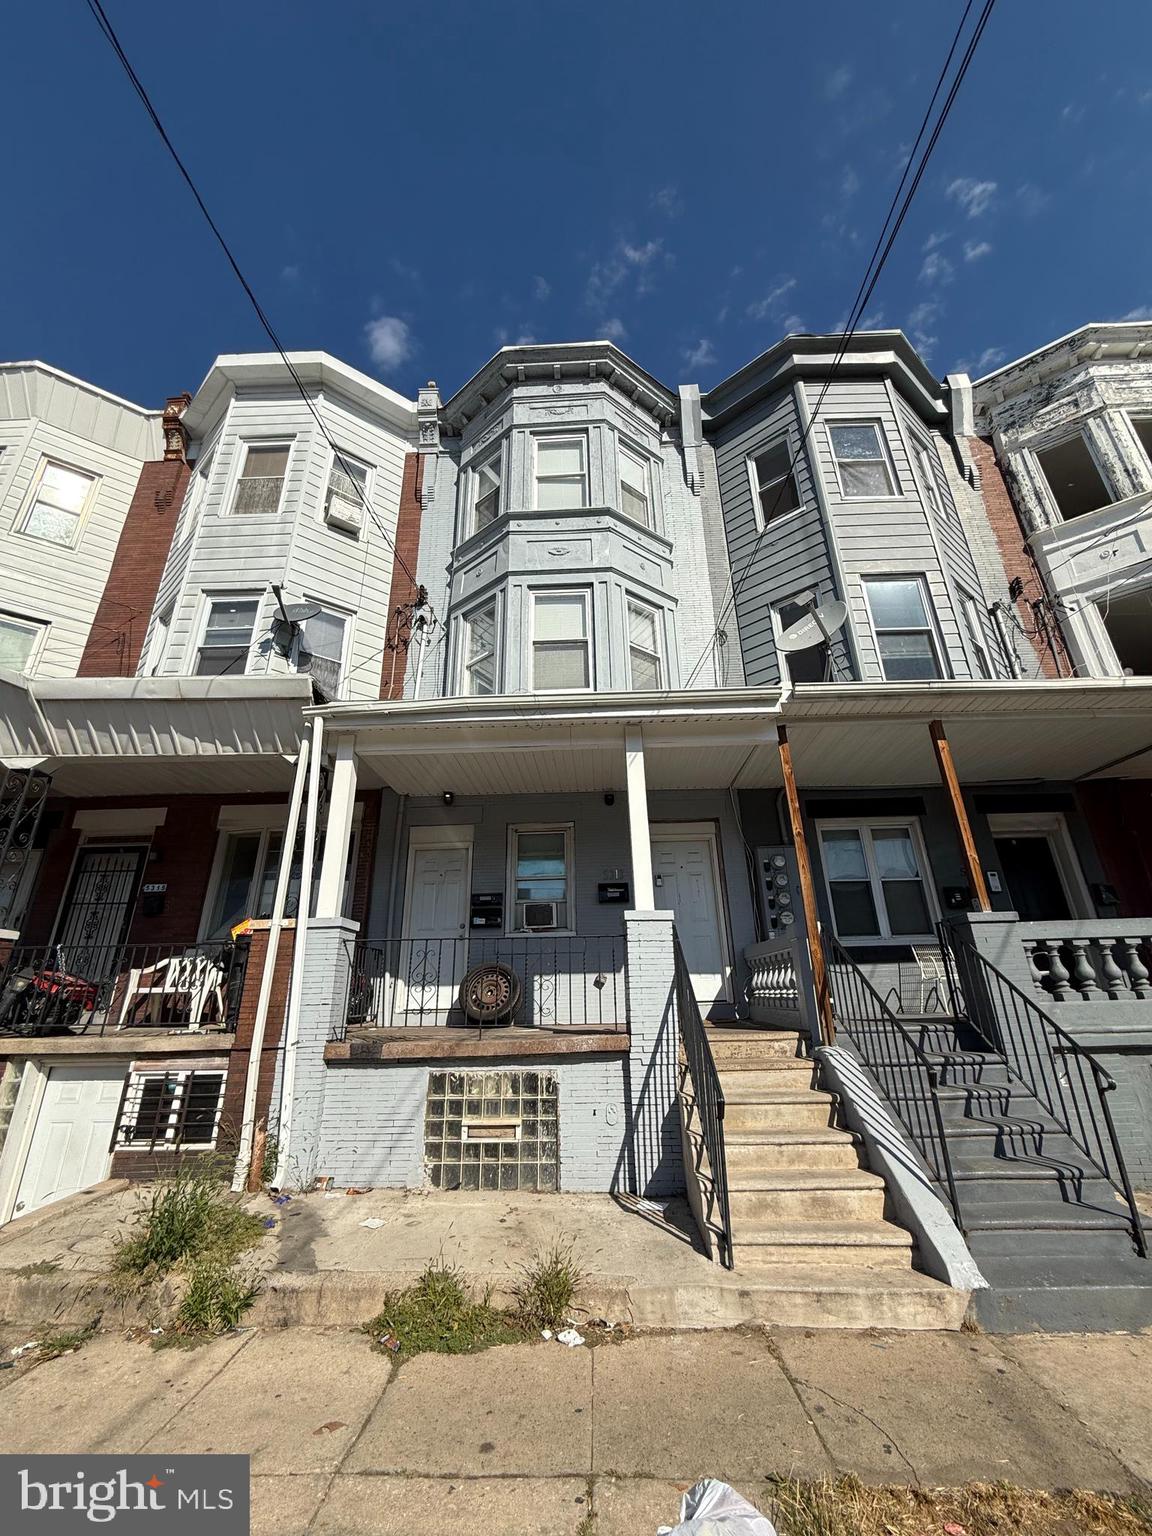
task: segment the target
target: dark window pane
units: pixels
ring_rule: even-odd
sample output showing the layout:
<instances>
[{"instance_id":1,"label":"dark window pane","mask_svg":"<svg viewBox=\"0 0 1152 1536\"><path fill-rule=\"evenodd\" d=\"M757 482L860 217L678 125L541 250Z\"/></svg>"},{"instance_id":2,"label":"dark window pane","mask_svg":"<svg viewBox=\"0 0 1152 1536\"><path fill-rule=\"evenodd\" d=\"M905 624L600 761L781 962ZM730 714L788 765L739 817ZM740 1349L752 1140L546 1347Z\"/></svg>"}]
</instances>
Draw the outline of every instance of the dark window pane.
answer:
<instances>
[{"instance_id":1,"label":"dark window pane","mask_svg":"<svg viewBox=\"0 0 1152 1536\"><path fill-rule=\"evenodd\" d=\"M924 934L931 931L931 922L922 885L919 880L903 881L884 881L883 890L891 933L901 935Z\"/></svg>"},{"instance_id":2,"label":"dark window pane","mask_svg":"<svg viewBox=\"0 0 1152 1536\"><path fill-rule=\"evenodd\" d=\"M925 633L904 634L894 633L884 633L878 637L885 678L889 680L937 680L941 675L930 637Z\"/></svg>"},{"instance_id":3,"label":"dark window pane","mask_svg":"<svg viewBox=\"0 0 1152 1536\"><path fill-rule=\"evenodd\" d=\"M832 901L834 910L836 930L838 934L851 936L878 935L880 931L875 910L870 884L866 881L836 881L831 884Z\"/></svg>"}]
</instances>

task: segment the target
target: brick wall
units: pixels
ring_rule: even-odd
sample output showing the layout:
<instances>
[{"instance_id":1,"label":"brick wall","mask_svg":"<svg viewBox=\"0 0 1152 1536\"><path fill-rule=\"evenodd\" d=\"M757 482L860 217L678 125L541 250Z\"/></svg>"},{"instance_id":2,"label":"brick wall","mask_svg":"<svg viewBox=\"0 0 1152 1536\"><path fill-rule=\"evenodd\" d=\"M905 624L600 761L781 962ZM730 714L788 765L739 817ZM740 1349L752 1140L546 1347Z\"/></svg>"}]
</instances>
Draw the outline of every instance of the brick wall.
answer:
<instances>
[{"instance_id":1,"label":"brick wall","mask_svg":"<svg viewBox=\"0 0 1152 1536\"><path fill-rule=\"evenodd\" d=\"M129 508L105 588L78 670L79 677L136 675L153 605L191 469L186 462L161 460L144 464Z\"/></svg>"},{"instance_id":2,"label":"brick wall","mask_svg":"<svg viewBox=\"0 0 1152 1536\"><path fill-rule=\"evenodd\" d=\"M1016 601L1017 615L1028 637L1042 676L1052 678L1069 674L1071 669L1062 638L1053 627L1052 642L1060 659L1059 665L1042 633L1036 633L1038 626L1032 603L1045 597L1045 590L1035 563L1025 545L1024 534L1007 484L996 458L992 442L978 437L970 437L965 440L980 477L980 488L988 521L997 543L1008 581L1019 578L1023 585L1022 595Z\"/></svg>"},{"instance_id":3,"label":"brick wall","mask_svg":"<svg viewBox=\"0 0 1152 1536\"><path fill-rule=\"evenodd\" d=\"M269 933L266 926L252 931L245 979L225 1088L217 1150L232 1153L237 1149L243 1116L245 1086L253 1040L257 1003L267 950ZM258 1071L256 1109L256 1123L266 1122L272 1107L273 1087L283 1035L295 934L294 926L286 926L281 932Z\"/></svg>"},{"instance_id":4,"label":"brick wall","mask_svg":"<svg viewBox=\"0 0 1152 1536\"><path fill-rule=\"evenodd\" d=\"M416 572L420 540L421 504L424 458L415 452L406 455L395 538L395 555L389 600L389 617L386 647L382 664L380 697L386 699L402 699L407 661L407 649L411 608L416 596L416 588L401 563L402 559L410 571Z\"/></svg>"},{"instance_id":5,"label":"brick wall","mask_svg":"<svg viewBox=\"0 0 1152 1536\"><path fill-rule=\"evenodd\" d=\"M1116 916L1152 918L1152 780L1105 780L1082 784L1078 788L1079 803L1086 819L1107 881L1115 886L1120 901Z\"/></svg>"}]
</instances>

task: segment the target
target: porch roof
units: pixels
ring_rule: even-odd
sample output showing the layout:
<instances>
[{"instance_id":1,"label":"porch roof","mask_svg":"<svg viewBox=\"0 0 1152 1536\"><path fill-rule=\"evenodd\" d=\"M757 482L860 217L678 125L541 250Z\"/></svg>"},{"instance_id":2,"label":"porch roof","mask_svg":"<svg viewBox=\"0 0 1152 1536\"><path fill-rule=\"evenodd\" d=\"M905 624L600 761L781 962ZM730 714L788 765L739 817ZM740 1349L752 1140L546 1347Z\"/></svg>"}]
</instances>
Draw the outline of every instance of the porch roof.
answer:
<instances>
[{"instance_id":1,"label":"porch roof","mask_svg":"<svg viewBox=\"0 0 1152 1536\"><path fill-rule=\"evenodd\" d=\"M315 710L334 733L353 735L363 778L408 794L499 794L617 790L625 787L624 728L642 727L649 790L777 788L782 784L776 738L778 720L788 723L798 781L804 787L914 786L938 779L927 722L943 719L960 777L965 784L1152 776L1152 678L1099 680L1044 680L1010 683L838 684L800 685L795 691L749 688L685 692L530 695L326 705Z\"/></svg>"},{"instance_id":2,"label":"porch roof","mask_svg":"<svg viewBox=\"0 0 1152 1536\"><path fill-rule=\"evenodd\" d=\"M39 767L53 775L53 790L64 794L115 795L142 793L240 792L289 788L303 729L303 710L312 698L310 679L302 676L276 677L27 678L0 671L0 761L7 767Z\"/></svg>"}]
</instances>

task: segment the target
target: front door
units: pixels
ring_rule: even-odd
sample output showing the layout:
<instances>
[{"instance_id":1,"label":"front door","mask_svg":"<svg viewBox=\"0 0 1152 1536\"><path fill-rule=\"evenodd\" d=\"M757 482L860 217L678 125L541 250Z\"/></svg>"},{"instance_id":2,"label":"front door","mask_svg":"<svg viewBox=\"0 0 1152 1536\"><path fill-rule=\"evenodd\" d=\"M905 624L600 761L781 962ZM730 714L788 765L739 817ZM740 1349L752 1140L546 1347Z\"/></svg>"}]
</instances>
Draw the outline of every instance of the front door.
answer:
<instances>
[{"instance_id":1,"label":"front door","mask_svg":"<svg viewBox=\"0 0 1152 1536\"><path fill-rule=\"evenodd\" d=\"M673 911L678 935L699 1005L705 1014L713 1004L727 1000L728 961L718 895L713 841L706 836L677 838L657 836L652 843L656 909Z\"/></svg>"},{"instance_id":2,"label":"front door","mask_svg":"<svg viewBox=\"0 0 1152 1536\"><path fill-rule=\"evenodd\" d=\"M119 958L115 951L126 939L135 907L148 848L140 845L116 846L95 844L81 847L52 941L60 949L62 967L95 980L113 972Z\"/></svg>"},{"instance_id":3,"label":"front door","mask_svg":"<svg viewBox=\"0 0 1152 1536\"><path fill-rule=\"evenodd\" d=\"M399 978L398 1005L405 1013L404 1023L444 1023L466 969L470 849L468 845L415 846L411 851Z\"/></svg>"},{"instance_id":4,"label":"front door","mask_svg":"<svg viewBox=\"0 0 1152 1536\"><path fill-rule=\"evenodd\" d=\"M46 1083L13 1214L25 1214L107 1178L111 1162L111 1140L124 1086L126 1063L54 1064Z\"/></svg>"},{"instance_id":5,"label":"front door","mask_svg":"<svg viewBox=\"0 0 1152 1536\"><path fill-rule=\"evenodd\" d=\"M1072 915L1060 870L1050 838L1044 833L996 836L994 842L1006 887L1014 909L1023 921L1069 920Z\"/></svg>"}]
</instances>

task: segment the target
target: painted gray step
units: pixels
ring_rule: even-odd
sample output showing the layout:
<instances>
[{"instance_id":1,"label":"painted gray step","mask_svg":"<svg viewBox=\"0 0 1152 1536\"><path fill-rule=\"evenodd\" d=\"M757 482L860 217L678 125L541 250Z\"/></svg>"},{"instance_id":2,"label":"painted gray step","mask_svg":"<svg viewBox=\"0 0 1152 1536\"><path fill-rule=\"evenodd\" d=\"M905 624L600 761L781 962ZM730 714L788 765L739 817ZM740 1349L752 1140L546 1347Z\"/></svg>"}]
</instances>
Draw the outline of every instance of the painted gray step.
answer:
<instances>
[{"instance_id":1,"label":"painted gray step","mask_svg":"<svg viewBox=\"0 0 1152 1536\"><path fill-rule=\"evenodd\" d=\"M991 1205L975 1208L971 1202L965 1206L961 1195L965 1227L971 1237L979 1232L999 1231L1064 1232L1071 1234L1120 1231L1130 1234L1131 1224L1124 1208L1115 1203L1102 1207L1064 1202L1052 1203L1041 1200L1022 1200L1009 1206Z\"/></svg>"},{"instance_id":2,"label":"painted gray step","mask_svg":"<svg viewBox=\"0 0 1152 1536\"><path fill-rule=\"evenodd\" d=\"M1152 1325L1152 1263L1135 1255L1081 1258L1063 1254L1041 1255L1032 1253L999 1257L981 1256L978 1262L992 1289L973 1293L972 1310L978 1322L987 1330L1006 1333L1027 1332L1137 1331Z\"/></svg>"}]
</instances>

